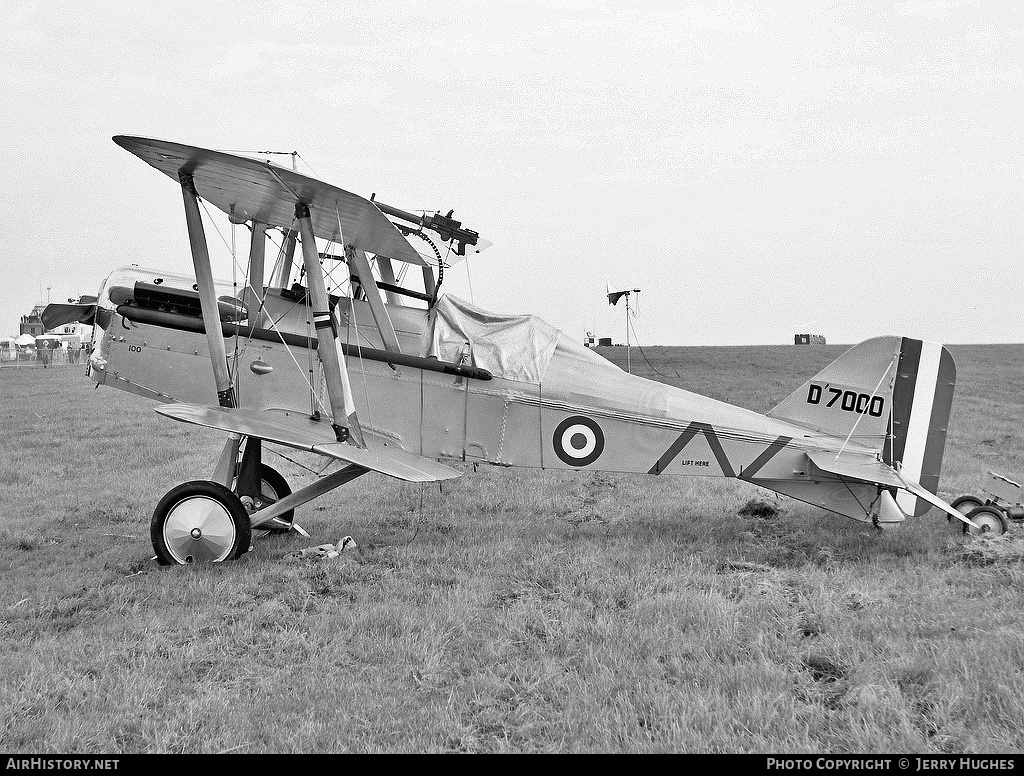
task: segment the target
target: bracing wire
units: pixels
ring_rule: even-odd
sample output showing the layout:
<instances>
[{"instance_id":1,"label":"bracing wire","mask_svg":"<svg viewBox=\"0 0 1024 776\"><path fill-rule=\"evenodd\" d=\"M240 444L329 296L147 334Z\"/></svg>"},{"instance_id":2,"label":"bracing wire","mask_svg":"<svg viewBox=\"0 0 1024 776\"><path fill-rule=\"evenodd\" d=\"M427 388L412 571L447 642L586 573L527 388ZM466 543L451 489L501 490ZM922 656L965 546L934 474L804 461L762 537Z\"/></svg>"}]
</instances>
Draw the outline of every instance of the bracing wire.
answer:
<instances>
[{"instance_id":1,"label":"bracing wire","mask_svg":"<svg viewBox=\"0 0 1024 776\"><path fill-rule=\"evenodd\" d=\"M323 476L329 466L339 462L336 459L328 458L324 466L319 471L296 460L286 455L275 449L269 449L270 452L287 461L295 465L309 473L317 477Z\"/></svg>"},{"instance_id":2,"label":"bracing wire","mask_svg":"<svg viewBox=\"0 0 1024 776\"><path fill-rule=\"evenodd\" d=\"M238 387L238 377L239 349L238 347L240 326L238 320L237 312L234 317L234 331L232 356L230 369L231 383L234 387L237 395ZM232 220L230 229L231 241L232 273L232 294L235 299L240 299L239 295L237 277L238 266L236 248L236 225Z\"/></svg>"},{"instance_id":3,"label":"bracing wire","mask_svg":"<svg viewBox=\"0 0 1024 776\"><path fill-rule=\"evenodd\" d=\"M357 357L359 361L361 378L367 410L367 430L372 430L374 427L368 392L364 360L361 352L361 348L357 345ZM357 344L360 340L357 317L354 304L350 302L349 311L349 321L354 327L356 336Z\"/></svg>"},{"instance_id":4,"label":"bracing wire","mask_svg":"<svg viewBox=\"0 0 1024 776\"><path fill-rule=\"evenodd\" d=\"M319 396L317 396L312 381L307 378L305 373L294 354L291 347L284 343L282 335L281 339L286 351L287 351L293 362L309 386L310 390L321 410L326 414L327 410ZM219 228L206 207L205 203L200 197L199 201L207 215L207 217L224 244L231 250L231 246L224 237ZM267 316L272 328L277 332L279 336L282 334L275 320L271 316ZM265 300L265 295L262 289L251 289L258 295L261 300ZM232 254L233 262L237 265L237 258ZM254 327L254 324L250 324L250 329Z\"/></svg>"},{"instance_id":5,"label":"bracing wire","mask_svg":"<svg viewBox=\"0 0 1024 776\"><path fill-rule=\"evenodd\" d=\"M880 387L899 357L899 353L896 353L890 361L871 394L876 395ZM841 454L845 449L850 439L853 435L857 427L864 416L863 414L859 414L850 432L836 456L835 460L838 461Z\"/></svg>"},{"instance_id":6,"label":"bracing wire","mask_svg":"<svg viewBox=\"0 0 1024 776\"><path fill-rule=\"evenodd\" d=\"M364 361L359 344L361 340L358 328L358 323L355 308L355 301L354 297L350 295L349 309L348 314L348 323L354 325L357 345L357 357L359 361L365 402L366 402L367 412L368 429L373 429L373 422L368 393ZM339 233L341 232L340 212L336 209L336 216L338 221ZM351 348L351 342L347 325L346 337L347 343ZM344 363L347 372L347 358Z\"/></svg>"},{"instance_id":7,"label":"bracing wire","mask_svg":"<svg viewBox=\"0 0 1024 776\"><path fill-rule=\"evenodd\" d=\"M468 287L470 295L470 302L475 304L473 289L469 265L470 265L469 257L467 256L464 261L466 272Z\"/></svg>"},{"instance_id":8,"label":"bracing wire","mask_svg":"<svg viewBox=\"0 0 1024 776\"><path fill-rule=\"evenodd\" d=\"M232 279L233 295L237 300L237 271L238 265L235 244L235 233L234 224L232 224L230 233L231 239L230 244L224 236L203 199L196 197L207 217L207 221L211 224L230 254L232 265ZM240 326L236 314L234 322L235 332L231 362L229 368L230 384L237 389L238 342L240 330Z\"/></svg>"},{"instance_id":9,"label":"bracing wire","mask_svg":"<svg viewBox=\"0 0 1024 776\"><path fill-rule=\"evenodd\" d=\"M447 263L451 255L453 241L449 241L446 255L443 262L438 256L438 278L433 298L432 308L439 295L443 278L443 273L444 267Z\"/></svg>"},{"instance_id":10,"label":"bracing wire","mask_svg":"<svg viewBox=\"0 0 1024 776\"><path fill-rule=\"evenodd\" d=\"M300 153L295 150L294 155L304 163L310 170L316 178L320 178L319 174L312 166Z\"/></svg>"},{"instance_id":11,"label":"bracing wire","mask_svg":"<svg viewBox=\"0 0 1024 776\"><path fill-rule=\"evenodd\" d=\"M632 332L637 341L636 346L640 351L645 361L652 370L658 375L664 377L670 377L658 370L648 359L642 347L639 343L639 338L637 337L636 330L631 321L627 317L627 324ZM637 317L635 313L633 317Z\"/></svg>"}]
</instances>

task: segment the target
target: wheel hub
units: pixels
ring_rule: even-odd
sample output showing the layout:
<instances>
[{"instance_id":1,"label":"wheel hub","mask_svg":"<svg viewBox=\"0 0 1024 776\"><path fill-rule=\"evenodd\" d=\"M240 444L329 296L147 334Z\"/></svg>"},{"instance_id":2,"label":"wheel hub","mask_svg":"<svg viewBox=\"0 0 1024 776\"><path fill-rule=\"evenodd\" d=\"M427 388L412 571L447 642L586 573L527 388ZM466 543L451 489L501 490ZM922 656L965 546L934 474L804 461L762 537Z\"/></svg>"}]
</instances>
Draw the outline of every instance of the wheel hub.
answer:
<instances>
[{"instance_id":1,"label":"wheel hub","mask_svg":"<svg viewBox=\"0 0 1024 776\"><path fill-rule=\"evenodd\" d=\"M182 499L169 510L162 529L163 538L168 551L174 560L180 563L199 562L218 562L228 557L235 540L235 532L231 517L227 509L215 499L198 494Z\"/></svg>"}]
</instances>

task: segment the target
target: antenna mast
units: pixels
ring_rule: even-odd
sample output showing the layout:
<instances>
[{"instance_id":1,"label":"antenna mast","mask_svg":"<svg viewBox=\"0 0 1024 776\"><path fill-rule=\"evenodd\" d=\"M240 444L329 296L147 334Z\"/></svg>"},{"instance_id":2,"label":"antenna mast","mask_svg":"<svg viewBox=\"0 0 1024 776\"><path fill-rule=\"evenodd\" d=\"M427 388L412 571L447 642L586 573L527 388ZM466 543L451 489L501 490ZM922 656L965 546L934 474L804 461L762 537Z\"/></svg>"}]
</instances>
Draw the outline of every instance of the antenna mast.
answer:
<instances>
[{"instance_id":1,"label":"antenna mast","mask_svg":"<svg viewBox=\"0 0 1024 776\"><path fill-rule=\"evenodd\" d=\"M630 315L629 296L634 293L640 293L641 289L635 289L623 291L614 291L608 286L607 293L608 300L611 305L616 305L620 298L625 298L626 326L627 366L627 373L631 373L631 357L630 350L631 346L630 339L630 324L629 319Z\"/></svg>"}]
</instances>

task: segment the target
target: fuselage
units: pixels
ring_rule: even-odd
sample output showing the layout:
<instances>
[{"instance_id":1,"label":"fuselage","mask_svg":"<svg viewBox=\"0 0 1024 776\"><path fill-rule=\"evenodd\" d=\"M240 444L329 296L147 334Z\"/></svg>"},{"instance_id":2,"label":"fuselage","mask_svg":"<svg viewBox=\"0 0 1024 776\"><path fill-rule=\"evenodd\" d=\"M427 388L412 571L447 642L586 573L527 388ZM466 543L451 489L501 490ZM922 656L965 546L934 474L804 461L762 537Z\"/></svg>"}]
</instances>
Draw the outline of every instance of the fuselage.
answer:
<instances>
[{"instance_id":1,"label":"fuselage","mask_svg":"<svg viewBox=\"0 0 1024 776\"><path fill-rule=\"evenodd\" d=\"M463 303L434 310L389 304L389 313L404 359L388 356L367 302L344 297L336 300L349 380L360 426L423 457L507 466L741 478L861 520L876 488L835 482L809 465L806 451L838 450L845 442L794 424L627 373L589 349L531 316L489 316ZM93 380L159 401L215 405L217 401L206 334L192 296L193 279L132 267L112 273L101 290L90 376ZM262 318L239 307L230 284L219 284L222 326L239 407L271 412L284 410L322 417L330 406L316 348L310 308L303 290L267 289ZM447 364L469 367L466 373L441 368Z\"/></svg>"}]
</instances>

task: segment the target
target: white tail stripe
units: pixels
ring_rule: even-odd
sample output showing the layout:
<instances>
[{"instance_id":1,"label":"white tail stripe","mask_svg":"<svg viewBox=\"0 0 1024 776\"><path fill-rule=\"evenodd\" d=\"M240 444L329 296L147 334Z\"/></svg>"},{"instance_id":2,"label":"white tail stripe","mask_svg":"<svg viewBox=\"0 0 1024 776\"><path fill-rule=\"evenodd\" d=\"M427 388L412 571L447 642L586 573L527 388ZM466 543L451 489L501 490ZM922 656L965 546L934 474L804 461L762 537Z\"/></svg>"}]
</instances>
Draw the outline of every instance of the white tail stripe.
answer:
<instances>
[{"instance_id":1,"label":"white tail stripe","mask_svg":"<svg viewBox=\"0 0 1024 776\"><path fill-rule=\"evenodd\" d=\"M900 470L904 476L916 482L920 480L928 438L942 352L942 344L923 341L914 392L910 418L905 437L905 447ZM901 491L898 495L897 502L906 513L914 514L917 498L914 494Z\"/></svg>"}]
</instances>

